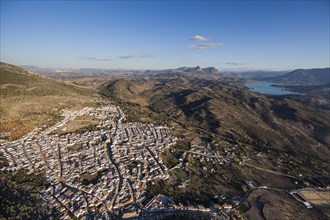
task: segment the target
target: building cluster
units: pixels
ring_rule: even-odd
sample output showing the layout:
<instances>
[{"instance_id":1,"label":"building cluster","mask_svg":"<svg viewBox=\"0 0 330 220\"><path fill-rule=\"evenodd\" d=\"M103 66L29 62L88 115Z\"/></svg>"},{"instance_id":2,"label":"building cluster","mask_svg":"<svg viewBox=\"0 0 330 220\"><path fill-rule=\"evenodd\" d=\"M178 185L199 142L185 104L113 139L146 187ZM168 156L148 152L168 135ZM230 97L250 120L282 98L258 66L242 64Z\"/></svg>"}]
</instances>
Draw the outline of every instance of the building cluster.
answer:
<instances>
[{"instance_id":1,"label":"building cluster","mask_svg":"<svg viewBox=\"0 0 330 220\"><path fill-rule=\"evenodd\" d=\"M228 164L232 163L233 160L235 155L236 155L236 151L233 149L225 149L225 152L220 154L219 152L216 152L210 149L204 148L196 148L196 147L186 152L185 156L187 157L191 156L192 157L200 162L206 162L214 164L220 164L220 165L224 164Z\"/></svg>"},{"instance_id":2,"label":"building cluster","mask_svg":"<svg viewBox=\"0 0 330 220\"><path fill-rule=\"evenodd\" d=\"M2 169L5 173L24 168L29 173L43 171L48 179L43 193L45 201L61 213L63 219L69 219L73 217L80 218L88 216L97 216L121 215L135 212L143 207L142 202L145 198L147 182L158 178L163 179L168 178L168 171L159 155L165 147L169 147L175 143L176 139L172 137L167 127L152 124L130 123L121 123L125 116L119 107L110 105L97 108L86 108L72 112L63 112L65 118L55 125L42 131L33 131L19 140L7 143L0 147L0 152L9 160L9 166ZM59 135L55 133L67 123L74 120L77 116L87 116L92 117L98 123L93 129L81 132L76 132Z\"/></svg>"},{"instance_id":3,"label":"building cluster","mask_svg":"<svg viewBox=\"0 0 330 220\"><path fill-rule=\"evenodd\" d=\"M242 153L241 149L237 145L231 144L223 145L219 151L213 144L215 143L207 143L208 146L206 147L194 144L191 145L191 149L187 150L184 150L173 147L170 147L169 150L170 153L175 154L176 151L183 152L179 160L180 162L172 169L179 168L187 169L187 162L191 161L195 161L199 164L203 164L206 165L202 167L204 171L214 173L215 169L208 165L218 166L216 165L227 165L231 164L235 161L237 163L241 164L245 161L250 159L246 154Z\"/></svg>"}]
</instances>

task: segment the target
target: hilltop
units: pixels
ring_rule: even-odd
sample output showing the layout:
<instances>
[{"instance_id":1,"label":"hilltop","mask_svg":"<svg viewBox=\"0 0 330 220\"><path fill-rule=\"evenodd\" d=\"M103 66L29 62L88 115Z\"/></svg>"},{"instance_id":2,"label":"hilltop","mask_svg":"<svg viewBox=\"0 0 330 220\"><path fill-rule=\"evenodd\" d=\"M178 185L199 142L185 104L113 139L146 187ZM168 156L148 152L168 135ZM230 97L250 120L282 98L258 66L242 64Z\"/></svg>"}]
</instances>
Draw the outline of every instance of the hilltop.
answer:
<instances>
[{"instance_id":1,"label":"hilltop","mask_svg":"<svg viewBox=\"0 0 330 220\"><path fill-rule=\"evenodd\" d=\"M42 75L29 71L17 66L0 62L0 97L1 101L0 110L0 119L1 123L0 128L1 139L15 139L23 135L37 127L45 127L55 123L61 116L61 110L66 109L76 109L85 106L93 105L94 101L94 93L90 90L85 89L59 82Z\"/></svg>"}]
</instances>

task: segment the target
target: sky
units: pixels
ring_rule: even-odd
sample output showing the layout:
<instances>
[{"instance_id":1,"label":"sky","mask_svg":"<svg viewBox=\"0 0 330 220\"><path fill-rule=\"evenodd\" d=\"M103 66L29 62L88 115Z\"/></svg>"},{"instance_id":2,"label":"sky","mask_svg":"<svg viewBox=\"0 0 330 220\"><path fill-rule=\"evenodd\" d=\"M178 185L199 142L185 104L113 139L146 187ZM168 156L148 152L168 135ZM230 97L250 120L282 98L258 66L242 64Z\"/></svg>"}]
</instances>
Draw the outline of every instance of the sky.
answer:
<instances>
[{"instance_id":1,"label":"sky","mask_svg":"<svg viewBox=\"0 0 330 220\"><path fill-rule=\"evenodd\" d=\"M1 1L0 54L1 61L18 65L32 65L44 68L96 68L119 69L158 69L177 68L183 66L213 66L219 69L250 70L256 69L269 70L283 70L303 68L329 67L330 58L329 33L329 1L319 1L315 0L307 1L12 1Z\"/></svg>"}]
</instances>

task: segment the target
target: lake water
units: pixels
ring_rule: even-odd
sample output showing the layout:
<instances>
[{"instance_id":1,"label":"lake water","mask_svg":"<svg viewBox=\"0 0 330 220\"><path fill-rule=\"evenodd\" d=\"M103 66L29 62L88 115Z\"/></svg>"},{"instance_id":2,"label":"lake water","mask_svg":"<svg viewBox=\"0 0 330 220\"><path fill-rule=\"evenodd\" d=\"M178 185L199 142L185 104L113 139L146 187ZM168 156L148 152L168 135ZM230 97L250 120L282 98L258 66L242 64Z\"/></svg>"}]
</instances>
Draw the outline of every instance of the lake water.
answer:
<instances>
[{"instance_id":1,"label":"lake water","mask_svg":"<svg viewBox=\"0 0 330 220\"><path fill-rule=\"evenodd\" d=\"M250 90L255 92L267 94L274 95L282 95L297 94L301 94L299 93L289 91L284 88L273 86L271 86L275 84L270 82L265 82L259 81L261 82L256 82L246 83L245 86L247 86Z\"/></svg>"}]
</instances>

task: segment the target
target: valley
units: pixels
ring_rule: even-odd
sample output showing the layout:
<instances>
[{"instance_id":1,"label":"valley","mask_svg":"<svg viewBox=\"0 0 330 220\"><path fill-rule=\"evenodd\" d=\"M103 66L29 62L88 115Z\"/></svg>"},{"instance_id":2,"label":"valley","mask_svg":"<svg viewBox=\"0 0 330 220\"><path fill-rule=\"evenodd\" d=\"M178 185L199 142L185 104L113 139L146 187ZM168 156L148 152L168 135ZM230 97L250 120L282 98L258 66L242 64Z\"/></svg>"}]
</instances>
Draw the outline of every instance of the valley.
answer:
<instances>
[{"instance_id":1,"label":"valley","mask_svg":"<svg viewBox=\"0 0 330 220\"><path fill-rule=\"evenodd\" d=\"M306 216L310 219L322 219L329 215L329 202L326 197L329 193L329 172L327 159L329 155L329 108L313 105L305 101L317 97L310 93L306 95L272 95L255 93L244 86L246 80L226 77L214 68L195 67L160 71L145 71L125 78L110 74L100 79L96 77L91 84L87 83L84 88L73 86L72 79L60 83L47 78L45 82L52 83L87 97L73 105L67 104L60 108L47 105L47 109L34 110L31 114L42 114L47 110L59 118L48 125L41 126L36 123L34 128L14 136L14 131L4 127L3 131L12 134L2 140L0 150L4 163L1 167L1 175L19 175L23 171L27 177L37 174L44 178L38 199L45 202L42 215L57 216L61 219L71 218L102 217L113 219L127 218L132 219L149 219L181 217L195 219L256 219L266 217L271 213L279 218L286 216L290 219ZM2 63L7 74L25 74L24 70ZM45 103L44 97L49 96L55 105L58 97L48 94L49 86L46 91L38 96L39 103ZM278 208L282 202L289 204L275 214L272 207ZM42 78L42 75L24 75L21 84L31 77ZM301 196L307 195L306 201L295 195L301 192ZM21 93L13 93L10 97L25 96ZM325 200L315 199L319 194L324 195ZM24 211L15 210L16 215L22 215ZM3 89L7 88L8 83L2 83ZM27 92L25 101L31 96ZM85 81L83 76L79 81Z\"/></svg>"},{"instance_id":2,"label":"valley","mask_svg":"<svg viewBox=\"0 0 330 220\"><path fill-rule=\"evenodd\" d=\"M85 0L63 1L18 1L0 0L0 220L101 220L330 220L330 0L306 1L204 1L200 0L168 1L99 1Z\"/></svg>"}]
</instances>

